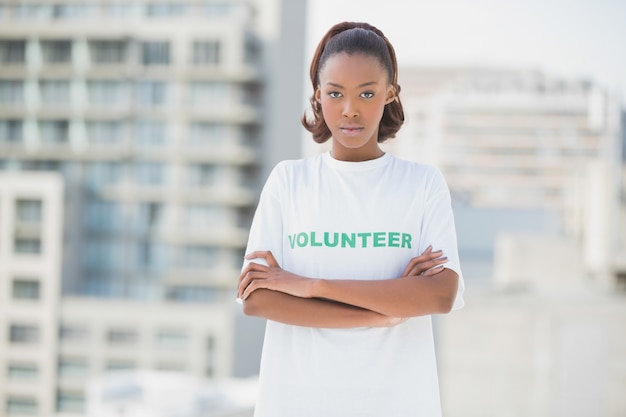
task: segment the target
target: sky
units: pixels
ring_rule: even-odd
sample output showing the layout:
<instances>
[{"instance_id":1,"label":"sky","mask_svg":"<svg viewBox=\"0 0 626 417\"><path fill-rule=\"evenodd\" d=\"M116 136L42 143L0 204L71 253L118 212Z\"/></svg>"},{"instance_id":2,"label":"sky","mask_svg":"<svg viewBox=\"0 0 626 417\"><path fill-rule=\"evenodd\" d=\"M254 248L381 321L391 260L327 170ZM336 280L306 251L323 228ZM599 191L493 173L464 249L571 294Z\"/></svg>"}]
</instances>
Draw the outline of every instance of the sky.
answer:
<instances>
[{"instance_id":1,"label":"sky","mask_svg":"<svg viewBox=\"0 0 626 417\"><path fill-rule=\"evenodd\" d=\"M328 28L340 21L366 21L381 29L394 45L400 66L410 65L431 66L485 66L523 68L538 70L555 77L588 79L607 89L626 103L626 0L308 0L307 61L312 55L315 47Z\"/></svg>"}]
</instances>

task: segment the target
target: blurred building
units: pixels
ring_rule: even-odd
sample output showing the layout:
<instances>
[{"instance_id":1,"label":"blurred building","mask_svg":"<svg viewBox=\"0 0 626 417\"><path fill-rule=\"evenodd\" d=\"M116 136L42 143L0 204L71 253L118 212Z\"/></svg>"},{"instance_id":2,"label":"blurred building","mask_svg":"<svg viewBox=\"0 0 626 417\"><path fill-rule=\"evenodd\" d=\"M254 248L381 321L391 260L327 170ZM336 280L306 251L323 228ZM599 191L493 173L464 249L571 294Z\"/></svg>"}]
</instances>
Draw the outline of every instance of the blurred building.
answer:
<instances>
[{"instance_id":1,"label":"blurred building","mask_svg":"<svg viewBox=\"0 0 626 417\"><path fill-rule=\"evenodd\" d=\"M444 414L451 416L576 417L596 416L615 417L625 415L626 364L624 332L620 331L626 324L626 304L623 291L626 266L626 195L623 152L625 132L621 102L593 82L562 79L524 70L406 68L400 71L403 101L408 119L398 137L384 146L406 158L437 165L443 172L452 191L462 267L467 281L466 307L452 314L435 318L438 356Z\"/></svg>"},{"instance_id":2,"label":"blurred building","mask_svg":"<svg viewBox=\"0 0 626 417\"><path fill-rule=\"evenodd\" d=\"M621 105L616 97L590 81L562 79L531 70L404 68L399 72L407 122L396 139L389 142L388 149L406 158L433 164L441 168L452 191L459 223L460 245L469 266L477 259L484 264L493 263L493 242L499 230L508 228L522 232L551 232L565 236L579 242L586 272L602 281L611 281L620 250L626 243L619 233L621 181L623 128ZM492 272L489 268L467 270L490 280Z\"/></svg>"},{"instance_id":3,"label":"blurred building","mask_svg":"<svg viewBox=\"0 0 626 417\"><path fill-rule=\"evenodd\" d=\"M93 376L112 370L157 369L190 373L202 378L223 378L233 375L237 310L233 302L250 220L265 175L277 160L298 156L300 131L305 2L273 0L87 1L43 1L32 2L0 1L0 291L0 415L81 414L85 409L85 382Z\"/></svg>"}]
</instances>

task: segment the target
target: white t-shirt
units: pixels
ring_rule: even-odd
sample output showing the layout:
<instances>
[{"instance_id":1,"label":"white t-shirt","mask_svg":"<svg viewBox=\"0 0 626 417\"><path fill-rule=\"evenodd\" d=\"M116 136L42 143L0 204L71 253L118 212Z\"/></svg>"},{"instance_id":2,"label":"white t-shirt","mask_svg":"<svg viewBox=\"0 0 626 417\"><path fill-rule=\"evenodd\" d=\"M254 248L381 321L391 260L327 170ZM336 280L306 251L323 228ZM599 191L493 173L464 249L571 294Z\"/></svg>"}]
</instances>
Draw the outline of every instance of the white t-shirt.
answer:
<instances>
[{"instance_id":1,"label":"white t-shirt","mask_svg":"<svg viewBox=\"0 0 626 417\"><path fill-rule=\"evenodd\" d=\"M402 160L388 154L377 159L363 162L338 161L327 153L302 160L281 162L272 171L263 190L250 232L247 252L270 249L283 269L303 276L330 279L389 279L399 277L411 258L419 255L431 244L434 250L441 249L448 260L445 266L458 273L460 280L454 310L463 306L463 281L459 264L456 235L449 191L441 173L435 168ZM423 316L410 319L397 327L371 328L331 329L294 326L268 320L261 362L259 395L255 412L255 417L433 417L441 415L431 316Z\"/></svg>"}]
</instances>

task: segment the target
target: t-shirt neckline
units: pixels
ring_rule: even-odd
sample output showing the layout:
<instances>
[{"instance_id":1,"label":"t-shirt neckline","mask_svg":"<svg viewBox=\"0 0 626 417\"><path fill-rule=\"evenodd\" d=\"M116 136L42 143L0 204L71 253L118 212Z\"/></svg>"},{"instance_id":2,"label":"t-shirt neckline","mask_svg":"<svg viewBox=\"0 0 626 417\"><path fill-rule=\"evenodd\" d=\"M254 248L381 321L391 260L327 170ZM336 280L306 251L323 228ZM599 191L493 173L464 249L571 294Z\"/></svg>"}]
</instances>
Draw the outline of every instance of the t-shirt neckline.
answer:
<instances>
[{"instance_id":1,"label":"t-shirt neckline","mask_svg":"<svg viewBox=\"0 0 626 417\"><path fill-rule=\"evenodd\" d=\"M357 162L338 160L332 157L330 150L322 155L324 162L335 169L343 171L363 171L382 167L388 164L391 161L392 155L386 151L381 157L375 159Z\"/></svg>"}]
</instances>

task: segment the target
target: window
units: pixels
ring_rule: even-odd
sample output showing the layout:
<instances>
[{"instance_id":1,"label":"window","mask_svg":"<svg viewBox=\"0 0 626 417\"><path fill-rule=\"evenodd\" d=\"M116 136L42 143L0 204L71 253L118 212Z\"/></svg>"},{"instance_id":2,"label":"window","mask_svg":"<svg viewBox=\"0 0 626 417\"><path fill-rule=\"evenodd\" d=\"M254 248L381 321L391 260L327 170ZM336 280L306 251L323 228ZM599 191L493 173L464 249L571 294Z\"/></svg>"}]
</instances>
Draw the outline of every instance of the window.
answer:
<instances>
[{"instance_id":1,"label":"window","mask_svg":"<svg viewBox=\"0 0 626 417\"><path fill-rule=\"evenodd\" d=\"M189 137L188 141L191 146L206 146L217 145L223 140L227 133L226 127L222 124L198 122L194 122L190 124L189 133Z\"/></svg>"},{"instance_id":2,"label":"window","mask_svg":"<svg viewBox=\"0 0 626 417\"><path fill-rule=\"evenodd\" d=\"M31 19L46 20L50 18L52 13L51 5L47 4L25 3L18 3L15 8L15 17L18 19Z\"/></svg>"},{"instance_id":3,"label":"window","mask_svg":"<svg viewBox=\"0 0 626 417\"><path fill-rule=\"evenodd\" d=\"M140 147L154 147L163 146L167 141L168 134L167 129L167 124L161 121L139 121L136 126L136 131L137 145Z\"/></svg>"},{"instance_id":4,"label":"window","mask_svg":"<svg viewBox=\"0 0 626 417\"><path fill-rule=\"evenodd\" d=\"M137 218L135 223L140 231L148 231L159 228L162 224L164 219L164 210L162 204L152 202L150 203L140 203L137 208Z\"/></svg>"},{"instance_id":5,"label":"window","mask_svg":"<svg viewBox=\"0 0 626 417\"><path fill-rule=\"evenodd\" d=\"M4 143L8 143L15 144L23 142L23 121L10 119L11 120L0 120L0 144Z\"/></svg>"},{"instance_id":6,"label":"window","mask_svg":"<svg viewBox=\"0 0 626 417\"><path fill-rule=\"evenodd\" d=\"M127 42L123 41L114 41L102 40L100 41L92 41L89 43L90 47L90 52L91 62L95 64L119 64L126 61L127 53Z\"/></svg>"},{"instance_id":7,"label":"window","mask_svg":"<svg viewBox=\"0 0 626 417\"><path fill-rule=\"evenodd\" d=\"M197 41L193 43L193 63L199 65L216 65L220 63L221 43L216 40L212 41Z\"/></svg>"},{"instance_id":8,"label":"window","mask_svg":"<svg viewBox=\"0 0 626 417\"><path fill-rule=\"evenodd\" d=\"M187 182L189 186L195 187L199 187L210 186L214 184L216 180L217 171L217 167L212 164L192 164L187 167Z\"/></svg>"},{"instance_id":9,"label":"window","mask_svg":"<svg viewBox=\"0 0 626 417\"><path fill-rule=\"evenodd\" d=\"M0 80L0 104L13 105L19 105L24 103L24 82L20 80Z\"/></svg>"},{"instance_id":10,"label":"window","mask_svg":"<svg viewBox=\"0 0 626 417\"><path fill-rule=\"evenodd\" d=\"M36 224L41 223L42 219L42 201L37 199L17 199L16 202L16 219L19 223Z\"/></svg>"},{"instance_id":11,"label":"window","mask_svg":"<svg viewBox=\"0 0 626 417\"><path fill-rule=\"evenodd\" d=\"M96 162L87 164L85 172L85 181L90 186L99 187L118 183L122 178L123 165L121 163L113 162Z\"/></svg>"},{"instance_id":12,"label":"window","mask_svg":"<svg viewBox=\"0 0 626 417\"><path fill-rule=\"evenodd\" d=\"M38 368L35 364L29 363L9 363L7 370L7 375L9 379L16 380L33 380L37 379L39 373Z\"/></svg>"},{"instance_id":13,"label":"window","mask_svg":"<svg viewBox=\"0 0 626 417\"><path fill-rule=\"evenodd\" d=\"M14 243L14 250L16 254L20 254L35 255L41 254L42 249L41 246L41 240L38 238L32 238L16 237Z\"/></svg>"},{"instance_id":14,"label":"window","mask_svg":"<svg viewBox=\"0 0 626 417\"><path fill-rule=\"evenodd\" d=\"M129 329L110 329L107 333L107 341L112 344L135 344L138 340L138 335L136 331Z\"/></svg>"},{"instance_id":15,"label":"window","mask_svg":"<svg viewBox=\"0 0 626 417\"><path fill-rule=\"evenodd\" d=\"M87 130L87 138L90 145L99 146L109 146L123 143L125 137L124 124L119 121L88 121L86 126Z\"/></svg>"},{"instance_id":16,"label":"window","mask_svg":"<svg viewBox=\"0 0 626 417\"><path fill-rule=\"evenodd\" d=\"M167 289L166 298L173 301L190 302L211 303L219 300L219 291L213 288L197 286L174 286Z\"/></svg>"},{"instance_id":17,"label":"window","mask_svg":"<svg viewBox=\"0 0 626 417\"><path fill-rule=\"evenodd\" d=\"M166 177L166 168L163 163L155 162L138 162L135 166L135 179L137 184L148 186L164 185Z\"/></svg>"},{"instance_id":18,"label":"window","mask_svg":"<svg viewBox=\"0 0 626 417\"><path fill-rule=\"evenodd\" d=\"M97 80L95 81L90 81L87 85L89 104L94 107L105 107L109 108L112 106L128 106L130 103L130 95L128 85L127 83L121 81L109 80Z\"/></svg>"},{"instance_id":19,"label":"window","mask_svg":"<svg viewBox=\"0 0 626 417\"><path fill-rule=\"evenodd\" d=\"M186 348L189 342L189 337L187 333L181 330L163 330L158 332L156 339L158 347L168 349L182 349Z\"/></svg>"},{"instance_id":20,"label":"window","mask_svg":"<svg viewBox=\"0 0 626 417\"><path fill-rule=\"evenodd\" d=\"M156 65L168 65L170 62L170 47L169 42L165 41L151 41L147 42L141 42L141 53L142 61L143 65L149 66Z\"/></svg>"},{"instance_id":21,"label":"window","mask_svg":"<svg viewBox=\"0 0 626 417\"><path fill-rule=\"evenodd\" d=\"M86 359L76 358L60 358L58 364L58 373L60 377L71 378L85 378L88 374L88 365Z\"/></svg>"},{"instance_id":22,"label":"window","mask_svg":"<svg viewBox=\"0 0 626 417\"><path fill-rule=\"evenodd\" d=\"M39 122L40 136L41 140L44 145L56 145L67 144L69 140L69 120L47 120Z\"/></svg>"},{"instance_id":23,"label":"window","mask_svg":"<svg viewBox=\"0 0 626 417\"><path fill-rule=\"evenodd\" d=\"M153 17L164 17L181 16L185 14L187 5L183 3L175 2L155 2L153 3L149 3L146 7L146 15Z\"/></svg>"},{"instance_id":24,"label":"window","mask_svg":"<svg viewBox=\"0 0 626 417\"><path fill-rule=\"evenodd\" d=\"M0 42L0 63L9 65L14 64L24 64L26 56L26 41L22 40L4 40Z\"/></svg>"},{"instance_id":25,"label":"window","mask_svg":"<svg viewBox=\"0 0 626 417\"><path fill-rule=\"evenodd\" d=\"M67 40L58 40L54 41L43 41L42 45L43 55L43 59L45 63L50 64L70 64L72 59L72 45L71 41Z\"/></svg>"},{"instance_id":26,"label":"window","mask_svg":"<svg viewBox=\"0 0 626 417\"><path fill-rule=\"evenodd\" d=\"M203 231L212 226L223 224L226 217L225 210L221 207L210 205L205 205L196 204L187 206L185 213L185 226L187 230Z\"/></svg>"},{"instance_id":27,"label":"window","mask_svg":"<svg viewBox=\"0 0 626 417\"><path fill-rule=\"evenodd\" d=\"M88 201L84 213L84 223L83 223L88 230L120 230L123 226L123 217L120 205L116 203L105 201Z\"/></svg>"},{"instance_id":28,"label":"window","mask_svg":"<svg viewBox=\"0 0 626 417\"><path fill-rule=\"evenodd\" d=\"M204 10L206 15L212 17L222 17L230 15L236 6L232 3L224 1L225 2L215 1L208 1L205 3Z\"/></svg>"},{"instance_id":29,"label":"window","mask_svg":"<svg viewBox=\"0 0 626 417\"><path fill-rule=\"evenodd\" d=\"M212 377L214 372L215 339L212 335L207 338L206 363L206 377Z\"/></svg>"},{"instance_id":30,"label":"window","mask_svg":"<svg viewBox=\"0 0 626 417\"><path fill-rule=\"evenodd\" d=\"M83 342L89 340L89 331L87 327L73 325L61 325L59 329L59 337L61 341L76 342Z\"/></svg>"},{"instance_id":31,"label":"window","mask_svg":"<svg viewBox=\"0 0 626 417\"><path fill-rule=\"evenodd\" d=\"M85 398L83 392L73 391L67 391L61 390L57 392L57 411L59 412L78 413L82 414L85 410Z\"/></svg>"},{"instance_id":32,"label":"window","mask_svg":"<svg viewBox=\"0 0 626 417\"><path fill-rule=\"evenodd\" d=\"M9 333L9 339L11 343L22 344L31 344L39 342L39 330L37 326L31 325L11 325Z\"/></svg>"},{"instance_id":33,"label":"window","mask_svg":"<svg viewBox=\"0 0 626 417\"><path fill-rule=\"evenodd\" d=\"M97 239L93 238L88 240L84 247L84 252L82 257L83 267L90 271L114 271L122 268L124 261L124 245L120 242L109 239Z\"/></svg>"},{"instance_id":34,"label":"window","mask_svg":"<svg viewBox=\"0 0 626 417\"><path fill-rule=\"evenodd\" d=\"M199 245L187 245L182 248L181 267L186 268L201 269L210 268L217 262L217 251L214 247Z\"/></svg>"},{"instance_id":35,"label":"window","mask_svg":"<svg viewBox=\"0 0 626 417\"><path fill-rule=\"evenodd\" d=\"M18 300L38 300L40 297L40 283L38 280L30 279L14 279L12 287L12 298Z\"/></svg>"},{"instance_id":36,"label":"window","mask_svg":"<svg viewBox=\"0 0 626 417\"><path fill-rule=\"evenodd\" d=\"M162 106L166 104L167 85L165 82L157 81L144 81L137 84L137 105L141 108L148 109Z\"/></svg>"},{"instance_id":37,"label":"window","mask_svg":"<svg viewBox=\"0 0 626 417\"><path fill-rule=\"evenodd\" d=\"M221 82L192 82L191 84L190 97L191 105L195 106L222 107L229 100L229 85Z\"/></svg>"},{"instance_id":38,"label":"window","mask_svg":"<svg viewBox=\"0 0 626 417\"><path fill-rule=\"evenodd\" d=\"M34 415L38 414L38 405L36 399L29 397L24 397L10 396L7 398L6 409L8 415Z\"/></svg>"},{"instance_id":39,"label":"window","mask_svg":"<svg viewBox=\"0 0 626 417\"><path fill-rule=\"evenodd\" d=\"M52 10L52 17L56 19L73 19L80 18L88 16L93 15L95 11L94 6L90 4L78 3L59 3L53 5Z\"/></svg>"},{"instance_id":40,"label":"window","mask_svg":"<svg viewBox=\"0 0 626 417\"><path fill-rule=\"evenodd\" d=\"M59 105L69 105L71 101L70 88L70 82L66 80L48 80L40 82L41 99L43 104L56 106Z\"/></svg>"},{"instance_id":41,"label":"window","mask_svg":"<svg viewBox=\"0 0 626 417\"><path fill-rule=\"evenodd\" d=\"M113 371L130 370L135 369L135 364L133 361L129 360L110 360L109 362L108 360L106 367L107 371Z\"/></svg>"}]
</instances>

